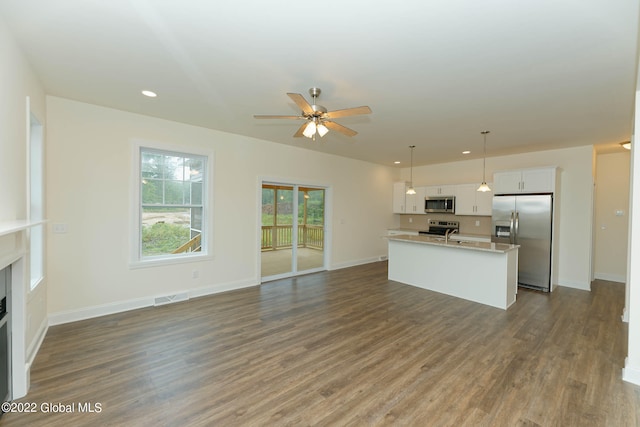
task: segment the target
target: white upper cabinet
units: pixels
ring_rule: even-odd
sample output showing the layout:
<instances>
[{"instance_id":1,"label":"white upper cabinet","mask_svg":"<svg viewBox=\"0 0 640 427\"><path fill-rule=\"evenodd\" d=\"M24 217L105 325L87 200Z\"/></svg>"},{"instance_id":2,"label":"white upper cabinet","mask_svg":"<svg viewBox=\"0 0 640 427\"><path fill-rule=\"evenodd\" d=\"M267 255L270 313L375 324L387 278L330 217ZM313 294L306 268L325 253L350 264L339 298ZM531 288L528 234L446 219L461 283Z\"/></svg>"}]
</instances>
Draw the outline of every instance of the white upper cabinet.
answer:
<instances>
[{"instance_id":1,"label":"white upper cabinet","mask_svg":"<svg viewBox=\"0 0 640 427\"><path fill-rule=\"evenodd\" d=\"M491 216L492 214L493 197L494 193L492 191L486 192L478 192L476 187L476 215ZM493 183L488 183L489 187L493 188Z\"/></svg>"},{"instance_id":2,"label":"white upper cabinet","mask_svg":"<svg viewBox=\"0 0 640 427\"><path fill-rule=\"evenodd\" d=\"M429 186L425 187L425 193L424 193L426 197L435 196L456 196L456 185L441 185L439 186Z\"/></svg>"},{"instance_id":3,"label":"white upper cabinet","mask_svg":"<svg viewBox=\"0 0 640 427\"><path fill-rule=\"evenodd\" d=\"M480 184L462 184L456 186L456 198L455 215L462 215L491 216L492 212L492 206L493 192L478 192L477 189ZM492 187L491 182L488 186Z\"/></svg>"},{"instance_id":4,"label":"white upper cabinet","mask_svg":"<svg viewBox=\"0 0 640 427\"><path fill-rule=\"evenodd\" d=\"M413 214L425 214L425 206L424 202L425 198L425 187L414 187L416 194L414 195L406 195L406 213Z\"/></svg>"},{"instance_id":5,"label":"white upper cabinet","mask_svg":"<svg viewBox=\"0 0 640 427\"><path fill-rule=\"evenodd\" d=\"M406 213L406 182L395 182L393 188L393 213Z\"/></svg>"},{"instance_id":6,"label":"white upper cabinet","mask_svg":"<svg viewBox=\"0 0 640 427\"><path fill-rule=\"evenodd\" d=\"M548 168L526 169L509 171L495 172L493 176L494 180L494 194L536 193L551 193L555 192L556 176L556 167L550 167Z\"/></svg>"}]
</instances>

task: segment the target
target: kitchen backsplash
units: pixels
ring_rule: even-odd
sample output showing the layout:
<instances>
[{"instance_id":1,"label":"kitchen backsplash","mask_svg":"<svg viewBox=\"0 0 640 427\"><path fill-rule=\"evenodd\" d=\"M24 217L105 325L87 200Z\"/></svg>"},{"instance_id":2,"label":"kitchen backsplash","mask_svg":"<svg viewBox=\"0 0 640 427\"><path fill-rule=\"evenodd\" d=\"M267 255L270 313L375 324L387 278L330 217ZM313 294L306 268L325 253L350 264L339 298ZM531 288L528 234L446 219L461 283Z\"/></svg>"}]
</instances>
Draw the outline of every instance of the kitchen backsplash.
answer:
<instances>
[{"instance_id":1,"label":"kitchen backsplash","mask_svg":"<svg viewBox=\"0 0 640 427\"><path fill-rule=\"evenodd\" d=\"M428 220L460 221L460 234L473 234L490 236L491 232L491 216L470 216L447 214L408 215L407 213L400 215L400 228L407 229L428 230Z\"/></svg>"}]
</instances>

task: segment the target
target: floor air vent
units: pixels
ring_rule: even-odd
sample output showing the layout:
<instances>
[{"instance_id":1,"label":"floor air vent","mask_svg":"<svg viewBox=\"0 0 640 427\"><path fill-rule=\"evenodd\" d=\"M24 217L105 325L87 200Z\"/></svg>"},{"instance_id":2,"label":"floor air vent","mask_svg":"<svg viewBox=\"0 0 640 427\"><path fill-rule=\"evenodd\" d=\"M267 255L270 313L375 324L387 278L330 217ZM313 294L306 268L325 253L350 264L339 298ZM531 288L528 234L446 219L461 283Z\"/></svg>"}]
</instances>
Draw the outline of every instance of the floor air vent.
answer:
<instances>
[{"instance_id":1,"label":"floor air vent","mask_svg":"<svg viewBox=\"0 0 640 427\"><path fill-rule=\"evenodd\" d=\"M154 301L154 306L157 306L164 305L176 302L185 301L189 299L188 293L183 293L179 294L171 295L166 296L156 297Z\"/></svg>"}]
</instances>

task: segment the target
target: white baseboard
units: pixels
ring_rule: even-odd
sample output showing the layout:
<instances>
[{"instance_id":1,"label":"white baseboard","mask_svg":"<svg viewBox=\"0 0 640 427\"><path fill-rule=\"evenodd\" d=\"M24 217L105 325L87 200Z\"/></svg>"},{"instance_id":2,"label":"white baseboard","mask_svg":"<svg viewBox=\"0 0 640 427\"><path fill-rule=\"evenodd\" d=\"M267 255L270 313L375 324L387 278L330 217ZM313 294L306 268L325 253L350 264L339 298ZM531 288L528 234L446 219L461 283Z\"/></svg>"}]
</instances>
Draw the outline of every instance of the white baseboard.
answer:
<instances>
[{"instance_id":1,"label":"white baseboard","mask_svg":"<svg viewBox=\"0 0 640 427\"><path fill-rule=\"evenodd\" d=\"M625 366L622 371L622 379L627 382L634 383L632 384L640 385L640 367L636 366L630 366L628 358L625 358Z\"/></svg>"},{"instance_id":2,"label":"white baseboard","mask_svg":"<svg viewBox=\"0 0 640 427\"><path fill-rule=\"evenodd\" d=\"M26 356L27 366L31 366L39 350L48 330L49 325L47 319L48 318L44 318L39 327L34 340L28 345Z\"/></svg>"},{"instance_id":3,"label":"white baseboard","mask_svg":"<svg viewBox=\"0 0 640 427\"><path fill-rule=\"evenodd\" d=\"M256 286L260 283L255 278L250 280L245 280L220 284L199 288L189 291L190 298L194 298L204 296L225 292L249 287Z\"/></svg>"},{"instance_id":4,"label":"white baseboard","mask_svg":"<svg viewBox=\"0 0 640 427\"><path fill-rule=\"evenodd\" d=\"M155 299L162 295L154 295L154 296L88 307L75 310L71 310L50 314L48 318L48 325L52 326L67 323L133 310L153 306L155 303ZM189 298L194 298L257 285L257 280L247 280L214 285L188 290Z\"/></svg>"},{"instance_id":5,"label":"white baseboard","mask_svg":"<svg viewBox=\"0 0 640 427\"><path fill-rule=\"evenodd\" d=\"M623 283L626 283L626 276L619 275L615 274L605 273L600 273L597 272L593 274L595 279Z\"/></svg>"},{"instance_id":6,"label":"white baseboard","mask_svg":"<svg viewBox=\"0 0 640 427\"><path fill-rule=\"evenodd\" d=\"M579 282L567 280L558 279L558 286L566 287L571 288L588 291L591 291L591 284L588 282Z\"/></svg>"},{"instance_id":7,"label":"white baseboard","mask_svg":"<svg viewBox=\"0 0 640 427\"><path fill-rule=\"evenodd\" d=\"M328 270L335 270L352 267L381 261L382 260L386 260L387 255L380 255L380 256L369 258L364 259L345 262L344 263L334 264L329 267Z\"/></svg>"}]
</instances>

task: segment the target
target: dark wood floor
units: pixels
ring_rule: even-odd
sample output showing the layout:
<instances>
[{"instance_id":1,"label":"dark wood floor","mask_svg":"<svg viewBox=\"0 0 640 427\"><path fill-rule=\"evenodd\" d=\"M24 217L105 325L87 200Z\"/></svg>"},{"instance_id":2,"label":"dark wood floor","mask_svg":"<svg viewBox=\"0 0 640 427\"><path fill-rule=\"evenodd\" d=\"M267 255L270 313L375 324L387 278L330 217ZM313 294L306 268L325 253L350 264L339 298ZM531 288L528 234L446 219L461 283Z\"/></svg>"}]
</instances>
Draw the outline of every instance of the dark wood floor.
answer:
<instances>
[{"instance_id":1,"label":"dark wood floor","mask_svg":"<svg viewBox=\"0 0 640 427\"><path fill-rule=\"evenodd\" d=\"M596 280L591 293L561 287L551 295L520 289L516 305L504 311L386 280L386 262L373 264L272 282L256 287L154 308L149 308L50 328L32 369L31 393L19 402L36 402L38 413L5 414L0 420L2 426L81 426L88 425L149 426L399 425L440 426L637 426L640 422L640 388L621 381L621 371L626 353L626 325L620 320L624 299L624 285ZM72 414L41 413L42 404L76 404ZM101 404L101 413L79 413L79 403Z\"/></svg>"}]
</instances>

